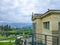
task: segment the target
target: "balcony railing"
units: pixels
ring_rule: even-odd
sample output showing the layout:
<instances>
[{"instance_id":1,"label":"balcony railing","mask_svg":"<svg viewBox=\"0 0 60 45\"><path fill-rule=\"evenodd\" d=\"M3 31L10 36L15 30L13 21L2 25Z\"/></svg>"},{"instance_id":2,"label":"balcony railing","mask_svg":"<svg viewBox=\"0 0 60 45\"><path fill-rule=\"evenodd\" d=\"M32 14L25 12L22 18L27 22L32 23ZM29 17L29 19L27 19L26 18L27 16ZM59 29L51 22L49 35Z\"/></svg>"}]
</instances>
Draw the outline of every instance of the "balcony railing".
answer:
<instances>
[{"instance_id":1,"label":"balcony railing","mask_svg":"<svg viewBox=\"0 0 60 45\"><path fill-rule=\"evenodd\" d=\"M33 45L59 45L58 39L59 40L58 36L47 35L43 34L39 34L35 33L34 35L33 33L32 39L33 37L32 41L34 42Z\"/></svg>"},{"instance_id":2,"label":"balcony railing","mask_svg":"<svg viewBox=\"0 0 60 45\"><path fill-rule=\"evenodd\" d=\"M29 38L25 38L26 40L25 41L25 45L59 45L59 41L58 43L59 38L56 36L48 35L42 34L38 34L37 33L30 35L30 37Z\"/></svg>"}]
</instances>

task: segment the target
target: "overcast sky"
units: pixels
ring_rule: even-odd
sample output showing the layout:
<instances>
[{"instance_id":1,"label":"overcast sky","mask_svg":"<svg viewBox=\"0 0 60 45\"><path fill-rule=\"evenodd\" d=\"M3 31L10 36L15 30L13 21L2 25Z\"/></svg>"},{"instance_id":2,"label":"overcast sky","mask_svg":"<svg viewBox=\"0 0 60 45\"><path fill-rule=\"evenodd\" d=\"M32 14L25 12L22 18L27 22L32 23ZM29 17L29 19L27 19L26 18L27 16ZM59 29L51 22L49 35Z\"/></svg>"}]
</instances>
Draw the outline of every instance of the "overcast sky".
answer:
<instances>
[{"instance_id":1,"label":"overcast sky","mask_svg":"<svg viewBox=\"0 0 60 45\"><path fill-rule=\"evenodd\" d=\"M31 23L32 22L31 19L32 12L35 13L44 13L45 12L49 9L60 9L60 0L0 0L0 22L12 22L12 23L16 22L23 23L21 22L26 23Z\"/></svg>"}]
</instances>

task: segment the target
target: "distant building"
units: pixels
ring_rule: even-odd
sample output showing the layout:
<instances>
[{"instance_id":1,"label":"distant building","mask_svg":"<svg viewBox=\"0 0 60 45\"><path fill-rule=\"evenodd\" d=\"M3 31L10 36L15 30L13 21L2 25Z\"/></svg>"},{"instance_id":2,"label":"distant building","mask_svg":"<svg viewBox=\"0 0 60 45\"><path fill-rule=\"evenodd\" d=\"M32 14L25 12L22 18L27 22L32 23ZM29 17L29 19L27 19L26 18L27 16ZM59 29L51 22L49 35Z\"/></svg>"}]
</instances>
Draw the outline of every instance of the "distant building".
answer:
<instances>
[{"instance_id":1,"label":"distant building","mask_svg":"<svg viewBox=\"0 0 60 45\"><path fill-rule=\"evenodd\" d=\"M2 31L1 26L0 28L0 34Z\"/></svg>"},{"instance_id":2,"label":"distant building","mask_svg":"<svg viewBox=\"0 0 60 45\"><path fill-rule=\"evenodd\" d=\"M2 33L3 29L1 25L0 28L0 33Z\"/></svg>"},{"instance_id":3,"label":"distant building","mask_svg":"<svg viewBox=\"0 0 60 45\"><path fill-rule=\"evenodd\" d=\"M60 10L48 10L46 13L43 14L34 14L32 15L32 20L34 25L34 30L33 31L34 33L39 33L39 34L53 35L53 36L58 36L59 37L59 41L60 41ZM54 43L52 42L50 45L53 45ZM53 37L52 40L54 40ZM40 40L37 38L38 40ZM55 45L57 45L55 44ZM37 36L37 35L36 35ZM42 36L41 36L42 37ZM56 41L56 40L55 40ZM49 45L49 44L48 44ZM60 45L60 44L59 45Z\"/></svg>"}]
</instances>

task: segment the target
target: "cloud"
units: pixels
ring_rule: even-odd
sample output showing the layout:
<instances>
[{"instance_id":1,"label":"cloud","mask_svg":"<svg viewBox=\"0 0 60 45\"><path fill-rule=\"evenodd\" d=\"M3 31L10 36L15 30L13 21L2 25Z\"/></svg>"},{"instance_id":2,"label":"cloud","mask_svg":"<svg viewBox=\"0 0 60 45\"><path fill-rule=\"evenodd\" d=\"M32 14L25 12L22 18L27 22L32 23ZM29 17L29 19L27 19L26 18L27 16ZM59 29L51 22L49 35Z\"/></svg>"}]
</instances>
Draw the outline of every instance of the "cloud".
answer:
<instances>
[{"instance_id":1,"label":"cloud","mask_svg":"<svg viewBox=\"0 0 60 45\"><path fill-rule=\"evenodd\" d=\"M37 13L43 13L47 11L47 9L59 9L60 8L59 3L60 5L59 1L60 2L59 0L0 0L0 13L1 17L0 15L0 20L4 22L4 21L7 22L25 22L23 23L28 22L32 23L30 22L32 22L31 19L32 12ZM58 3L57 4L57 2L58 2Z\"/></svg>"},{"instance_id":2,"label":"cloud","mask_svg":"<svg viewBox=\"0 0 60 45\"><path fill-rule=\"evenodd\" d=\"M60 5L59 7L60 3L60 0L51 0L50 3L50 9L60 9Z\"/></svg>"}]
</instances>

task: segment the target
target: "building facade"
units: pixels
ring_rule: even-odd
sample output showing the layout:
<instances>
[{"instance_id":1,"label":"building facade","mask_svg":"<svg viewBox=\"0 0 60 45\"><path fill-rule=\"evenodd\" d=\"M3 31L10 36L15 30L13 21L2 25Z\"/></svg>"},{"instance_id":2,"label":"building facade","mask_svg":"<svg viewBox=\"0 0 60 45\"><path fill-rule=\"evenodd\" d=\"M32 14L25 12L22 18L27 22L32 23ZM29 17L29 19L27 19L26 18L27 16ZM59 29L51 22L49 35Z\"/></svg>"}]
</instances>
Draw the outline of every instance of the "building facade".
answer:
<instances>
[{"instance_id":1,"label":"building facade","mask_svg":"<svg viewBox=\"0 0 60 45\"><path fill-rule=\"evenodd\" d=\"M36 33L48 35L51 35L59 37L59 38L60 39L60 10L48 10L46 13L42 14L32 14L32 20L35 25L34 33L35 32ZM51 45L55 44L53 42L49 45ZM54 38L51 38L52 41L54 41ZM35 36L39 37L37 35ZM38 38L36 39L39 40ZM59 39L59 42L60 42L60 40ZM42 37L42 36L41 35L41 37ZM55 39L55 41L56 41L56 40Z\"/></svg>"}]
</instances>

